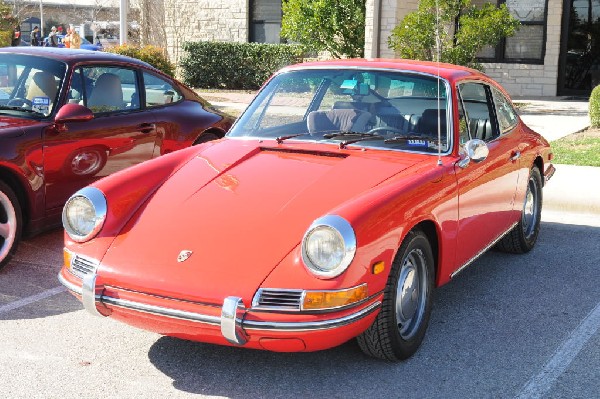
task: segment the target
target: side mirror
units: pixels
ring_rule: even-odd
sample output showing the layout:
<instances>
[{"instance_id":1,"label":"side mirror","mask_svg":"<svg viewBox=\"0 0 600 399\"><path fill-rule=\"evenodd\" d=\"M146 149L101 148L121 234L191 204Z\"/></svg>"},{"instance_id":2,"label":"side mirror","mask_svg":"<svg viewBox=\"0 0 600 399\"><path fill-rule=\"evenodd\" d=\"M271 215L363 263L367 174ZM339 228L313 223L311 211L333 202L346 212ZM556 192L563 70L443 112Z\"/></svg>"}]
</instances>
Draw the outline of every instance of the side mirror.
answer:
<instances>
[{"instance_id":1,"label":"side mirror","mask_svg":"<svg viewBox=\"0 0 600 399\"><path fill-rule=\"evenodd\" d=\"M94 117L93 113L90 109L79 104L70 103L62 106L58 112L55 118L55 123L62 123L82 121L87 121L93 119Z\"/></svg>"},{"instance_id":2,"label":"side mirror","mask_svg":"<svg viewBox=\"0 0 600 399\"><path fill-rule=\"evenodd\" d=\"M464 152L463 156L465 157L457 164L462 168L466 168L471 160L477 163L482 161L486 159L489 154L489 150L486 143L482 140L478 139L473 139L466 142L463 148Z\"/></svg>"}]
</instances>

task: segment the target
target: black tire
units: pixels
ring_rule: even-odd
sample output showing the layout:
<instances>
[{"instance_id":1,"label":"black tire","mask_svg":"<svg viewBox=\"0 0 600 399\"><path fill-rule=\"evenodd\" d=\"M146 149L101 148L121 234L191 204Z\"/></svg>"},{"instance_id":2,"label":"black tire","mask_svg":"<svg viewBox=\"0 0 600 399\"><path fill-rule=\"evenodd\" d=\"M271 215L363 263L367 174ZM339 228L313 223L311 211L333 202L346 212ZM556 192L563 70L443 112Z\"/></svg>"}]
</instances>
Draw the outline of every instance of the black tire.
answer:
<instances>
[{"instance_id":1,"label":"black tire","mask_svg":"<svg viewBox=\"0 0 600 399\"><path fill-rule=\"evenodd\" d=\"M22 219L21 208L17 198L13 190L4 182L0 181L0 269L2 269L10 260L14 254L21 239L22 225Z\"/></svg>"},{"instance_id":2,"label":"black tire","mask_svg":"<svg viewBox=\"0 0 600 399\"><path fill-rule=\"evenodd\" d=\"M84 147L72 152L67 158L63 167L63 171L65 175L75 177L90 177L95 175L101 171L105 165L108 157L107 152L104 148L96 147Z\"/></svg>"},{"instance_id":3,"label":"black tire","mask_svg":"<svg viewBox=\"0 0 600 399\"><path fill-rule=\"evenodd\" d=\"M216 134L212 132L208 132L204 133L195 141L193 145L197 145L203 143L219 139L220 137Z\"/></svg>"},{"instance_id":4,"label":"black tire","mask_svg":"<svg viewBox=\"0 0 600 399\"><path fill-rule=\"evenodd\" d=\"M496 245L497 249L504 252L520 254L528 252L535 246L539 234L542 204L542 180L540 170L534 166L530 172L525 198L519 223L500 240Z\"/></svg>"},{"instance_id":5,"label":"black tire","mask_svg":"<svg viewBox=\"0 0 600 399\"><path fill-rule=\"evenodd\" d=\"M394 261L385 289L381 310L371 326L367 330L357 337L358 344L364 353L370 356L390 361L404 360L410 357L417 351L424 337L430 318L432 303L434 272L434 259L431 246L425 234L417 229L408 233L402 244ZM410 295L405 294L410 291Z\"/></svg>"}]
</instances>

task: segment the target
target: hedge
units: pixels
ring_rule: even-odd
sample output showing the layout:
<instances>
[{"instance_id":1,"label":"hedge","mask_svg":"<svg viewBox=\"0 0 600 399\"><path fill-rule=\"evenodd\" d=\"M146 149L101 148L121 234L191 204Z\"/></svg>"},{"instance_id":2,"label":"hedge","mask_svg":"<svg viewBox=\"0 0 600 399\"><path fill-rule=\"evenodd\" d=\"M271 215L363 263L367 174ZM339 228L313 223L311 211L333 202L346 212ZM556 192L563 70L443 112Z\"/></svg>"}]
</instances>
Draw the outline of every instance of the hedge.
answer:
<instances>
[{"instance_id":1,"label":"hedge","mask_svg":"<svg viewBox=\"0 0 600 399\"><path fill-rule=\"evenodd\" d=\"M600 127L600 84L592 90L589 101L589 111L591 123L591 127Z\"/></svg>"},{"instance_id":2,"label":"hedge","mask_svg":"<svg viewBox=\"0 0 600 399\"><path fill-rule=\"evenodd\" d=\"M184 54L180 63L182 78L185 83L192 87L199 88L226 89L242 89L251 90L259 88L274 72L284 66L300 62L304 54L304 47L300 45L251 43L205 42L186 42L183 46Z\"/></svg>"},{"instance_id":3,"label":"hedge","mask_svg":"<svg viewBox=\"0 0 600 399\"><path fill-rule=\"evenodd\" d=\"M149 45L141 47L138 47L125 44L125 45L116 46L107 48L106 51L138 59L148 63L173 78L175 71L175 67L169 60L162 49L158 47Z\"/></svg>"}]
</instances>

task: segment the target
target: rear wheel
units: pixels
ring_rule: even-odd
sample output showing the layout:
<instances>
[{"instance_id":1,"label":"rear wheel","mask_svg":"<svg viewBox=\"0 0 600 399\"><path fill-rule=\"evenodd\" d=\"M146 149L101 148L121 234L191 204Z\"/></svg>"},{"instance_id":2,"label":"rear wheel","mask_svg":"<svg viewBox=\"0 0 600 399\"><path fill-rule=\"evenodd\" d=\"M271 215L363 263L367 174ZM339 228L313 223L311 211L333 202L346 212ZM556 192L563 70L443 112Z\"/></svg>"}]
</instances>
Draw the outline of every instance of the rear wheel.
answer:
<instances>
[{"instance_id":1,"label":"rear wheel","mask_svg":"<svg viewBox=\"0 0 600 399\"><path fill-rule=\"evenodd\" d=\"M0 181L0 269L4 267L10 260L16 250L21 237L22 225L22 218L20 205L15 194L11 188L3 182Z\"/></svg>"},{"instance_id":2,"label":"rear wheel","mask_svg":"<svg viewBox=\"0 0 600 399\"><path fill-rule=\"evenodd\" d=\"M386 360L396 361L406 359L413 355L421 344L430 318L434 275L434 260L430 243L424 233L417 230L409 233L402 244L392 267L384 292L384 296L380 312L371 326L357 338L360 348L368 355Z\"/></svg>"},{"instance_id":3,"label":"rear wheel","mask_svg":"<svg viewBox=\"0 0 600 399\"><path fill-rule=\"evenodd\" d=\"M542 202L542 180L540 170L534 166L530 172L527 188L520 221L515 227L498 242L497 248L502 251L512 253L525 253L530 251L535 245L539 233L541 216Z\"/></svg>"}]
</instances>

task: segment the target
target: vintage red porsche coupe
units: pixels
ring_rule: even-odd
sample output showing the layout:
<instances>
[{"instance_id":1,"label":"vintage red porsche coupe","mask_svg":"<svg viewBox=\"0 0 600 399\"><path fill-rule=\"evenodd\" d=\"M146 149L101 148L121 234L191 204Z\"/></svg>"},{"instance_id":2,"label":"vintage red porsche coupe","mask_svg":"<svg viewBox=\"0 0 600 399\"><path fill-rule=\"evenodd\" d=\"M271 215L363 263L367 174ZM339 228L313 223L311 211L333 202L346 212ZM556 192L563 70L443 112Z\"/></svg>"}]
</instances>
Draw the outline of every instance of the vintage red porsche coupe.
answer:
<instances>
[{"instance_id":1,"label":"vintage red porsche coupe","mask_svg":"<svg viewBox=\"0 0 600 399\"><path fill-rule=\"evenodd\" d=\"M73 195L64 207L65 249L59 280L95 315L108 316L140 328L190 340L274 351L314 351L332 347L356 337L365 354L396 361L411 356L421 344L430 317L433 289L448 282L492 246L517 254L532 250L539 233L543 186L553 173L552 152L546 140L523 124L504 89L480 72L452 65L400 60L345 60L301 64L279 70L267 83L224 138L187 149L135 166L94 183Z\"/></svg>"},{"instance_id":2,"label":"vintage red porsche coupe","mask_svg":"<svg viewBox=\"0 0 600 399\"><path fill-rule=\"evenodd\" d=\"M61 224L61 211L67 199L77 190L111 173L164 154L208 140L222 137L233 123L233 118L214 110L192 90L146 63L132 58L98 51L34 47L0 48L0 268L8 264L22 236L29 236Z\"/></svg>"}]
</instances>

